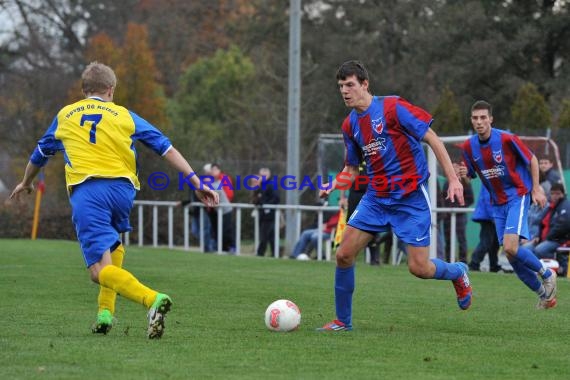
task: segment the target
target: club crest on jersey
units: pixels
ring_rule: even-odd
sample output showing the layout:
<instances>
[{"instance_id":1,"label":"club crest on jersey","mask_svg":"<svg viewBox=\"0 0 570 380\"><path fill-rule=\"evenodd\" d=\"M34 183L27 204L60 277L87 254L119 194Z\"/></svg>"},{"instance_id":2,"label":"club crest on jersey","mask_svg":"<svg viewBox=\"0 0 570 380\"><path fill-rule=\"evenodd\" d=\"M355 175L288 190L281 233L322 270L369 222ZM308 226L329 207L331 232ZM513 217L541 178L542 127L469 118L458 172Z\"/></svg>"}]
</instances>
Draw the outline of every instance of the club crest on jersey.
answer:
<instances>
[{"instance_id":1,"label":"club crest on jersey","mask_svg":"<svg viewBox=\"0 0 570 380\"><path fill-rule=\"evenodd\" d=\"M496 163L501 163L503 159L502 155L502 151L500 150L498 151L493 151L493 157Z\"/></svg>"},{"instance_id":2,"label":"club crest on jersey","mask_svg":"<svg viewBox=\"0 0 570 380\"><path fill-rule=\"evenodd\" d=\"M373 128L376 133L381 134L383 130L384 126L384 122L382 117L377 118L379 119L372 119L371 122Z\"/></svg>"}]
</instances>

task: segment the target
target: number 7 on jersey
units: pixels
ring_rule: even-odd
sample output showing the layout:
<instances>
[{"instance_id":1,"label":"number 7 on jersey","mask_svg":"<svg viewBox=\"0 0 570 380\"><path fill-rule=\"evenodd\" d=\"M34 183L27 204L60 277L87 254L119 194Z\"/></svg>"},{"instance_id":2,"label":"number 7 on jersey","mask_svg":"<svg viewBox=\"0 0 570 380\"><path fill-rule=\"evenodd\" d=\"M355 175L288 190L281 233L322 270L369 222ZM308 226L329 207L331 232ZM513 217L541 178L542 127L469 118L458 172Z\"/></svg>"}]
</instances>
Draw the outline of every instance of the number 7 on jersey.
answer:
<instances>
[{"instance_id":1,"label":"number 7 on jersey","mask_svg":"<svg viewBox=\"0 0 570 380\"><path fill-rule=\"evenodd\" d=\"M85 122L91 122L90 139L89 138L90 143L95 144L96 142L96 130L97 124L101 121L102 117L102 114L83 114L80 121L80 126L84 126Z\"/></svg>"}]
</instances>

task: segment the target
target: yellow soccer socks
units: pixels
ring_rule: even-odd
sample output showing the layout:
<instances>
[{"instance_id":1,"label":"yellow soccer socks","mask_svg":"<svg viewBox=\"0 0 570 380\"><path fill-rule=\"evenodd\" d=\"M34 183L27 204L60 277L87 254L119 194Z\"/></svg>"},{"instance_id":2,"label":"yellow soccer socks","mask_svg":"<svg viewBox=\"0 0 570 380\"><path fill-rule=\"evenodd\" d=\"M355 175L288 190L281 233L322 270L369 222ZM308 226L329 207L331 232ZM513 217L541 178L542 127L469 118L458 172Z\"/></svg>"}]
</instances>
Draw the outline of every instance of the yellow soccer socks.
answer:
<instances>
[{"instance_id":1,"label":"yellow soccer socks","mask_svg":"<svg viewBox=\"0 0 570 380\"><path fill-rule=\"evenodd\" d=\"M106 265L99 273L99 284L112 290L124 297L128 299L143 305L148 308L150 308L155 300L158 293L142 284L129 272L114 265Z\"/></svg>"},{"instance_id":2,"label":"yellow soccer socks","mask_svg":"<svg viewBox=\"0 0 570 380\"><path fill-rule=\"evenodd\" d=\"M109 288L100 285L100 288L98 298L98 313L106 309L110 311L113 316L115 312L116 292ZM125 250L122 244L119 244L115 250L111 252L111 256L112 264L117 267L121 268L122 266L125 253Z\"/></svg>"}]
</instances>

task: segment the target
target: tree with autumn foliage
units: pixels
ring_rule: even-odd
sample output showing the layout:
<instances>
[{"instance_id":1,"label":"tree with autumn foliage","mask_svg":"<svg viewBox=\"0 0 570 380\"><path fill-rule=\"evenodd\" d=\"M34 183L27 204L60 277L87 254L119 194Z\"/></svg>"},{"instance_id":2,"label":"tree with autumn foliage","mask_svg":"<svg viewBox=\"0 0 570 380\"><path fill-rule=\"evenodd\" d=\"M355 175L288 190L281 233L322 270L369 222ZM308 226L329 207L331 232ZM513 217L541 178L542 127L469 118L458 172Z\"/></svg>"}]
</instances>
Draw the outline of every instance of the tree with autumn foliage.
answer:
<instances>
[{"instance_id":1,"label":"tree with autumn foliage","mask_svg":"<svg viewBox=\"0 0 570 380\"><path fill-rule=\"evenodd\" d=\"M106 33L99 33L91 38L85 56L87 62L98 61L107 64L115 71L118 81L114 96L115 102L135 112L153 124L162 129L168 129L169 125L166 112L166 101L159 81L160 75L155 63L153 55L148 43L148 32L145 26L129 22L123 44L116 44ZM80 81L73 87L72 91L76 91L80 86Z\"/></svg>"}]
</instances>

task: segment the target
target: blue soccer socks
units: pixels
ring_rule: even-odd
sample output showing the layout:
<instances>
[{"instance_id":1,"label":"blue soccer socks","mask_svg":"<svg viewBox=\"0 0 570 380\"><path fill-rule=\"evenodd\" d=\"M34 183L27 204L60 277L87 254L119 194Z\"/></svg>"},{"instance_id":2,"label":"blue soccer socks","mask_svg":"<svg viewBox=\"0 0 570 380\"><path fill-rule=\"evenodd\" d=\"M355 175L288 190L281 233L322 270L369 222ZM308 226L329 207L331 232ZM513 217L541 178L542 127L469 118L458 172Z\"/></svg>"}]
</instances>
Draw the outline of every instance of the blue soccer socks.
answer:
<instances>
[{"instance_id":1,"label":"blue soccer socks","mask_svg":"<svg viewBox=\"0 0 570 380\"><path fill-rule=\"evenodd\" d=\"M524 264L528 268L537 273L544 279L548 278L552 275L552 271L543 267L543 266L539 259L534 255L532 251L527 248L520 246L515 257L515 259L519 261Z\"/></svg>"},{"instance_id":2,"label":"blue soccer socks","mask_svg":"<svg viewBox=\"0 0 570 380\"><path fill-rule=\"evenodd\" d=\"M538 293L540 297L540 294L542 285L541 281L537 278L537 273L531 269L520 260L518 258L518 253L516 258L515 256L509 260L512 266L514 271L522 282L533 291Z\"/></svg>"},{"instance_id":3,"label":"blue soccer socks","mask_svg":"<svg viewBox=\"0 0 570 380\"><path fill-rule=\"evenodd\" d=\"M435 264L436 271L434 275L434 279L443 280L455 280L462 276L464 270L460 263L448 263L440 259L435 258L430 260Z\"/></svg>"},{"instance_id":4,"label":"blue soccer socks","mask_svg":"<svg viewBox=\"0 0 570 380\"><path fill-rule=\"evenodd\" d=\"M341 322L350 330L352 326L352 298L355 286L355 270L354 265L348 268L343 268L337 267L335 274L335 302L337 318Z\"/></svg>"},{"instance_id":5,"label":"blue soccer socks","mask_svg":"<svg viewBox=\"0 0 570 380\"><path fill-rule=\"evenodd\" d=\"M433 278L440 280L452 280L456 292L458 305L462 310L466 310L471 306L472 296L472 289L468 275L468 268L466 264L461 262L455 263L448 263L440 259L435 258L430 260L434 263L436 270Z\"/></svg>"}]
</instances>

